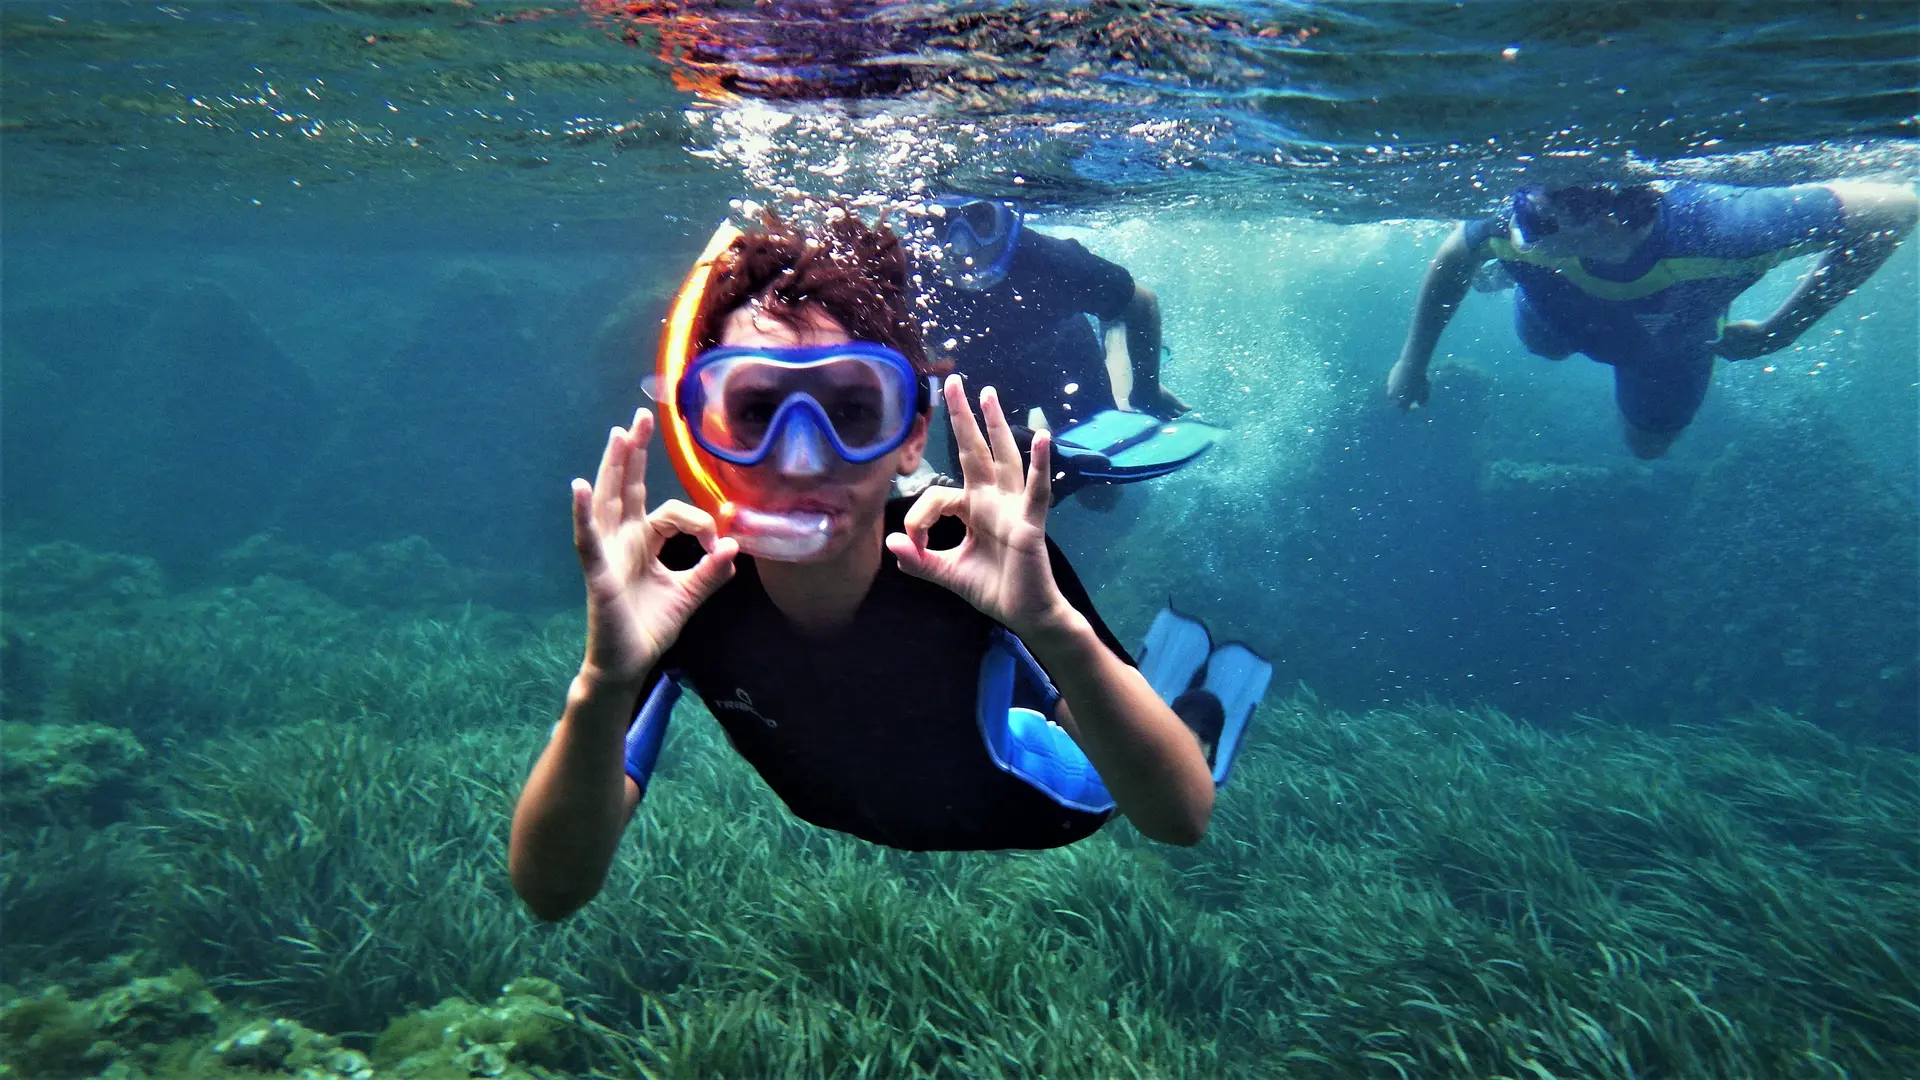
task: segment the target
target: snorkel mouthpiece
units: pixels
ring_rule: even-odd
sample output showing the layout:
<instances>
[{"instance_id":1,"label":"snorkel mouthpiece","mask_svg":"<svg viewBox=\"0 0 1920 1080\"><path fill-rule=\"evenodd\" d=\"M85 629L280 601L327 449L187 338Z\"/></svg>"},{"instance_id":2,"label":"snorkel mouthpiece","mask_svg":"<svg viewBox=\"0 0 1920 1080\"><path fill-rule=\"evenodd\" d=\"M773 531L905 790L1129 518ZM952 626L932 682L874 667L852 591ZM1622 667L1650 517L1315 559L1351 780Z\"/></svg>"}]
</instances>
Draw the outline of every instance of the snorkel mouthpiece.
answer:
<instances>
[{"instance_id":1,"label":"snorkel mouthpiece","mask_svg":"<svg viewBox=\"0 0 1920 1080\"><path fill-rule=\"evenodd\" d=\"M721 508L717 519L720 533L735 538L742 551L754 556L781 561L799 561L815 556L824 550L832 535L832 518L827 514L803 511L775 513L727 502Z\"/></svg>"}]
</instances>

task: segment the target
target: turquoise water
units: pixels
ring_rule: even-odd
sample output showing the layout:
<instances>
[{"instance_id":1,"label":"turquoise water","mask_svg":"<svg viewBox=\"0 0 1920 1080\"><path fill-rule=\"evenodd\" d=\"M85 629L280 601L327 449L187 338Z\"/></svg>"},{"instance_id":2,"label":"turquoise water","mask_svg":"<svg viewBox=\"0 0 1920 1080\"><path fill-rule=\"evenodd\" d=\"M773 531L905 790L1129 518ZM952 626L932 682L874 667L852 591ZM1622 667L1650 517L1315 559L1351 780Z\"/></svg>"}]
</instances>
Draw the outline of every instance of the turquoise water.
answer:
<instances>
[{"instance_id":1,"label":"turquoise water","mask_svg":"<svg viewBox=\"0 0 1920 1080\"><path fill-rule=\"evenodd\" d=\"M1911 242L1789 351L1719 368L1700 417L1662 461L1638 463L1621 444L1605 367L1535 358L1514 339L1508 295L1471 293L1438 348L1432 407L1403 416L1382 395L1426 262L1455 219L1492 212L1517 182L1687 178L1760 185L1844 177L1912 184L1919 33L1910 5L1699 4L508 4L319 0L284 4L9 3L0 8L0 543L4 560L5 839L0 848L0 1055L20 1075L250 1075L188 1055L260 1019L295 1019L404 1076L388 1022L452 995L487 1005L514 978L553 979L566 1013L518 1042L474 1020L447 1057L562 1075L1905 1076L1914 1070L1914 840L1920 524L1920 258ZM926 857L883 852L796 824L688 704L606 897L562 930L537 927L504 883L505 816L577 663L580 621L564 491L635 404L670 290L734 199L842 198L874 205L941 188L1018 197L1041 231L1077 238L1157 292L1166 321L1166 383L1232 436L1198 465L1097 511L1067 502L1050 524L1119 634L1134 641L1167 598L1275 660L1274 688L1205 846L1162 850L1118 824L1065 853ZM184 965L205 976L217 1007L179 990L144 1028L100 1002ZM1810 263L1785 265L1735 303L1733 318L1765 316ZM66 1037L40 995L55 984L92 1007Z\"/></svg>"}]
</instances>

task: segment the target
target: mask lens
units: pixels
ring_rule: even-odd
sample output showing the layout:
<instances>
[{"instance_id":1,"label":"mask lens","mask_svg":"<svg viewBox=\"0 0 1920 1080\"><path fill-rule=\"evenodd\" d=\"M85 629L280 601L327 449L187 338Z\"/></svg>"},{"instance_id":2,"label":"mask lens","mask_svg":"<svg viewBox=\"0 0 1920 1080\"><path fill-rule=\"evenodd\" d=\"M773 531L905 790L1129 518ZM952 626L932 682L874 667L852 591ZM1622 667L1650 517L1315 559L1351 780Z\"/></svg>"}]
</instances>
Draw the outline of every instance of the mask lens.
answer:
<instances>
[{"instance_id":1,"label":"mask lens","mask_svg":"<svg viewBox=\"0 0 1920 1080\"><path fill-rule=\"evenodd\" d=\"M943 212L944 228L941 243L953 253L963 257L973 256L991 248L1002 240L1007 232L1010 213L1003 205L988 199L971 199L963 202L944 202L939 204Z\"/></svg>"},{"instance_id":2,"label":"mask lens","mask_svg":"<svg viewBox=\"0 0 1920 1080\"><path fill-rule=\"evenodd\" d=\"M723 390L716 401L721 417L716 429L730 449L743 452L755 449L764 441L774 417L786 396L770 381L749 376L742 380L744 385Z\"/></svg>"},{"instance_id":3,"label":"mask lens","mask_svg":"<svg viewBox=\"0 0 1920 1080\"><path fill-rule=\"evenodd\" d=\"M871 447L885 440L891 433L887 429L890 416L898 417L900 411L890 402L879 374L864 365L846 364L835 370L823 370L820 390L814 395L843 444L852 449Z\"/></svg>"},{"instance_id":4,"label":"mask lens","mask_svg":"<svg viewBox=\"0 0 1920 1080\"><path fill-rule=\"evenodd\" d=\"M960 208L961 217L983 244L991 243L998 239L1003 230L1000 221L1001 209L998 205L986 200L977 200L966 204Z\"/></svg>"},{"instance_id":5,"label":"mask lens","mask_svg":"<svg viewBox=\"0 0 1920 1080\"><path fill-rule=\"evenodd\" d=\"M796 420L791 411L807 409L821 426L830 430L838 451L852 460L867 460L892 447L911 424L917 381L906 361L859 353L820 354L821 349L792 350L810 358L797 361L780 356L780 350L728 350L718 356L710 353L696 364L697 409L687 414L697 440L711 452L740 464L756 463L779 434Z\"/></svg>"},{"instance_id":6,"label":"mask lens","mask_svg":"<svg viewBox=\"0 0 1920 1080\"><path fill-rule=\"evenodd\" d=\"M1559 232L1560 226L1552 207L1543 192L1527 189L1518 194L1515 200L1513 222L1525 242L1532 243Z\"/></svg>"}]
</instances>

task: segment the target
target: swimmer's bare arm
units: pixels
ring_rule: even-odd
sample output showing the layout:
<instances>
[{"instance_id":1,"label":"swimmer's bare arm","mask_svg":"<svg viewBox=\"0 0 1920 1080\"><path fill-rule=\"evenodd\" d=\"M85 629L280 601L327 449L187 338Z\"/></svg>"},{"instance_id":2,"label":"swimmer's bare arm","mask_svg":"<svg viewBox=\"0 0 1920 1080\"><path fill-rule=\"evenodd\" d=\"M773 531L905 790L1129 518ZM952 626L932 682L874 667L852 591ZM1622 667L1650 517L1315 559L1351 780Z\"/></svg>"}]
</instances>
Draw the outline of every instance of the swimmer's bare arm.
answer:
<instances>
[{"instance_id":1,"label":"swimmer's bare arm","mask_svg":"<svg viewBox=\"0 0 1920 1080\"><path fill-rule=\"evenodd\" d=\"M1487 260L1487 255L1466 245L1464 224L1455 228L1438 249L1421 284L1410 328L1400 356L1389 374L1387 395L1404 409L1427 403L1430 391L1427 371L1440 336L1468 291L1475 271Z\"/></svg>"},{"instance_id":2,"label":"swimmer's bare arm","mask_svg":"<svg viewBox=\"0 0 1920 1080\"><path fill-rule=\"evenodd\" d=\"M1161 384L1162 318L1156 294L1137 283L1126 309L1116 320L1100 319L1100 329L1105 355L1105 364L1117 408L1126 411L1142 411L1169 419L1189 411L1187 406Z\"/></svg>"},{"instance_id":3,"label":"swimmer's bare arm","mask_svg":"<svg viewBox=\"0 0 1920 1080\"><path fill-rule=\"evenodd\" d=\"M1024 466L994 390L982 390L980 405L988 426L983 436L956 377L948 379L945 391L965 481L964 489L933 487L909 510L904 531L886 539L904 571L939 583L1015 632L1049 671L1068 706L1060 716L1101 777L1119 809L1150 839L1192 845L1204 836L1213 806L1213 781L1196 738L1135 669L1121 661L1097 637L1088 619L1069 604L1052 577L1044 527L1051 498L1049 436L1036 431L1030 466ZM926 549L927 532L942 515L964 520L967 536L959 547L942 552Z\"/></svg>"},{"instance_id":4,"label":"swimmer's bare arm","mask_svg":"<svg viewBox=\"0 0 1920 1080\"><path fill-rule=\"evenodd\" d=\"M1788 299L1765 321L1743 320L1727 324L1716 347L1718 354L1734 360L1763 356L1788 347L1818 320L1872 276L1914 226L1920 211L1920 201L1909 188L1896 185L1855 182L1835 182L1824 185L1841 203L1844 237L1821 256L1816 266L1801 279Z\"/></svg>"},{"instance_id":5,"label":"swimmer's bare arm","mask_svg":"<svg viewBox=\"0 0 1920 1080\"><path fill-rule=\"evenodd\" d=\"M557 921L584 906L602 887L621 834L639 799L639 788L624 774L625 736L646 677L680 633L694 610L732 575L737 543L719 537L710 514L673 500L647 513L645 488L646 446L654 420L643 408L630 429L612 429L595 482L573 481L574 537L587 586L588 630L586 658L570 686L565 710L524 787L514 813L508 866L515 890L537 917ZM678 532L697 536L708 553L691 570L671 571L657 560L663 543Z\"/></svg>"}]
</instances>

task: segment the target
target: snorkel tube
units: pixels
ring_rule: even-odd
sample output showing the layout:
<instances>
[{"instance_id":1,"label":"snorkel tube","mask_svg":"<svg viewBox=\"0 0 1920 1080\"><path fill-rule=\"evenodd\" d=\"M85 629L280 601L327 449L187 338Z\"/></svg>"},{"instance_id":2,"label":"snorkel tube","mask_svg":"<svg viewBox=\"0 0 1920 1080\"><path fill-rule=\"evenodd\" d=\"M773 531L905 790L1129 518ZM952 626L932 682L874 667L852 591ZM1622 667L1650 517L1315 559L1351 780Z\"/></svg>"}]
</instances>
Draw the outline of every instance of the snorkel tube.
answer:
<instances>
[{"instance_id":1,"label":"snorkel tube","mask_svg":"<svg viewBox=\"0 0 1920 1080\"><path fill-rule=\"evenodd\" d=\"M679 408L680 382L693 358L695 324L718 261L743 234L734 225L722 222L708 242L673 301L659 347L656 374L656 399L667 455L693 504L713 515L721 535L734 537L745 553L777 560L801 560L821 552L831 537L831 517L813 512L771 513L735 502L725 489L714 461L696 444Z\"/></svg>"}]
</instances>

